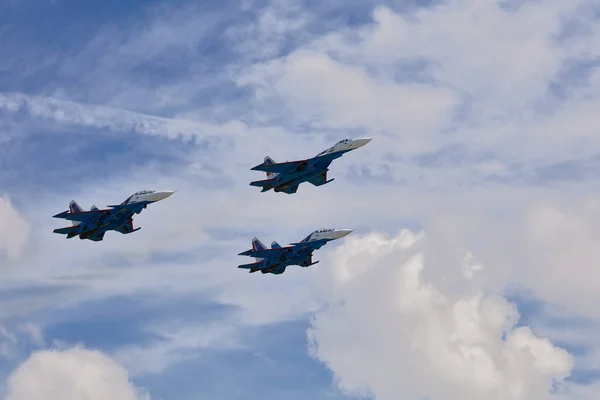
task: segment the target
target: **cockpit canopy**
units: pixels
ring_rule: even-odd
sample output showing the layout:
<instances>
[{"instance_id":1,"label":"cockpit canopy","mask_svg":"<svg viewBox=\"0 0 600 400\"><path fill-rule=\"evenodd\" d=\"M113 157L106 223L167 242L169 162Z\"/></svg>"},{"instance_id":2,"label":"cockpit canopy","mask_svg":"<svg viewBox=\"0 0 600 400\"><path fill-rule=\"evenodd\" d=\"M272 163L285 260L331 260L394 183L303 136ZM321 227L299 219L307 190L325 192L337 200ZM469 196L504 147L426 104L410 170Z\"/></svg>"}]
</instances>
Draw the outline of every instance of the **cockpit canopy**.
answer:
<instances>
[{"instance_id":1,"label":"cockpit canopy","mask_svg":"<svg viewBox=\"0 0 600 400\"><path fill-rule=\"evenodd\" d=\"M121 205L129 204L129 203L134 197L143 195L148 194L154 193L156 191L154 190L142 190L135 193L128 198L123 202L122 201Z\"/></svg>"},{"instance_id":2,"label":"cockpit canopy","mask_svg":"<svg viewBox=\"0 0 600 400\"><path fill-rule=\"evenodd\" d=\"M319 233L330 232L334 230L335 229L320 229L316 231L315 232L315 233Z\"/></svg>"},{"instance_id":3,"label":"cockpit canopy","mask_svg":"<svg viewBox=\"0 0 600 400\"><path fill-rule=\"evenodd\" d=\"M154 190L142 190L137 192L132 196L138 196L148 194L154 193L156 191Z\"/></svg>"},{"instance_id":4,"label":"cockpit canopy","mask_svg":"<svg viewBox=\"0 0 600 400\"><path fill-rule=\"evenodd\" d=\"M344 139L339 141L335 144L335 145L325 150L318 154L317 153L317 157L325 154L330 153L334 151L335 147L339 145L348 143L352 141L352 139Z\"/></svg>"}]
</instances>

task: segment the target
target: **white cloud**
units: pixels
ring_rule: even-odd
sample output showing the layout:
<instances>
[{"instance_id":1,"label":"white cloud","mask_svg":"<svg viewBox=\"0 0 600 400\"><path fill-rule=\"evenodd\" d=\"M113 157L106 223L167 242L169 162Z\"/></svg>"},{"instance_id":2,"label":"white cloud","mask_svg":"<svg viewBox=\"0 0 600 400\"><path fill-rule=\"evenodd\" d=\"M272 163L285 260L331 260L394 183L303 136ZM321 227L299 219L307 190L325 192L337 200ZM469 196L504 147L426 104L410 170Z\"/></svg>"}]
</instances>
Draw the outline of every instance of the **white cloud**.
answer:
<instances>
[{"instance_id":1,"label":"white cloud","mask_svg":"<svg viewBox=\"0 0 600 400\"><path fill-rule=\"evenodd\" d=\"M569 375L573 364L571 356L546 339L538 337L527 327L516 327L518 313L515 307L500 296L472 291L453 299L423 279L422 273L427 255L423 254L418 242L427 240L404 231L398 237L390 238L377 234L351 238L339 247L331 260L336 290L329 307L317 314L308 333L313 356L326 364L335 373L340 388L348 392L371 392L378 400L395 399L401 394L408 399L427 397L433 400L484 399L496 400L547 399L554 381L560 382Z\"/></svg>"},{"instance_id":2,"label":"white cloud","mask_svg":"<svg viewBox=\"0 0 600 400\"><path fill-rule=\"evenodd\" d=\"M228 318L225 322L213 323L205 322L201 324L177 323L170 322L161 326L147 327L147 332L160 338L160 340L145 346L131 345L118 350L113 357L126 367L134 375L156 374L164 371L174 364L188 360L192 360L201 356L202 350L210 349L227 350L238 350L244 348L242 336L245 328Z\"/></svg>"},{"instance_id":3,"label":"white cloud","mask_svg":"<svg viewBox=\"0 0 600 400\"><path fill-rule=\"evenodd\" d=\"M45 341L43 333L41 327L38 325L30 322L22 324L18 327L19 331L27 335L33 342L33 343L39 347L45 347Z\"/></svg>"},{"instance_id":4,"label":"white cloud","mask_svg":"<svg viewBox=\"0 0 600 400\"><path fill-rule=\"evenodd\" d=\"M13 333L8 331L4 326L0 326L0 357L10 357L12 352L15 345L18 341L17 336Z\"/></svg>"},{"instance_id":5,"label":"white cloud","mask_svg":"<svg viewBox=\"0 0 600 400\"><path fill-rule=\"evenodd\" d=\"M289 111L304 118L329 127L338 128L358 127L394 135L411 134L413 142L408 145L413 146L421 140L420 135L430 134L448 123L457 100L453 93L446 89L438 89L428 85L416 84L397 84L389 79L372 80L363 70L339 64L325 54L309 51L297 51L281 61L275 61L262 67L258 67L239 78L238 83L245 85L252 84L257 87L258 96L276 96L287 103Z\"/></svg>"},{"instance_id":6,"label":"white cloud","mask_svg":"<svg viewBox=\"0 0 600 400\"><path fill-rule=\"evenodd\" d=\"M294 0L276 0L270 1L267 6L259 10L255 19L245 24L233 25L226 30L226 35L231 42L234 49L243 57L239 62L261 60L277 57L286 39L293 34L296 40L308 33L302 31L314 16ZM260 6L251 1L244 1L242 7L246 9L255 9Z\"/></svg>"},{"instance_id":7,"label":"white cloud","mask_svg":"<svg viewBox=\"0 0 600 400\"><path fill-rule=\"evenodd\" d=\"M493 99L516 106L526 104L534 97L544 95L548 81L559 70L562 59L560 51L552 44L552 36L559 33L565 16L569 15L581 2L568 2L546 1L541 4L529 2L512 11L504 9L499 1L452 0L436 7L424 8L408 16L395 13L385 7L377 8L374 13L375 26L362 34L364 42L360 49L375 58L364 58L388 65L404 60L416 58L433 63L431 77L437 81L455 87L460 91L475 97L477 101ZM496 110L498 114L506 110Z\"/></svg>"},{"instance_id":8,"label":"white cloud","mask_svg":"<svg viewBox=\"0 0 600 400\"><path fill-rule=\"evenodd\" d=\"M531 163L587 153L598 146L597 137L591 134L596 121L595 102L563 103L552 95L551 84L570 84L559 76L567 68L579 62L594 60L595 53L588 44L598 42L600 37L591 20L582 17L590 13L585 0L524 2L510 11L498 1L453 0L436 6L419 8L410 12L397 13L383 5L373 11L373 23L361 28L344 28L320 38L282 58L251 66L238 77L238 84L254 86L260 99L270 107L284 106L281 112L322 127L337 128L361 128L378 137L386 150L402 155L459 143L472 150L484 150L503 158ZM559 40L567 21L578 20L590 33ZM590 90L581 88L571 92L574 99ZM566 141L565 136L580 138L573 142Z\"/></svg>"},{"instance_id":9,"label":"white cloud","mask_svg":"<svg viewBox=\"0 0 600 400\"><path fill-rule=\"evenodd\" d=\"M0 108L13 112L25 111L34 117L49 119L70 125L77 125L105 129L115 132L134 132L142 134L167 136L172 138L181 137L188 139L201 136L206 139L217 139L219 133L227 132L232 133L244 131L246 126L238 122L232 122L221 127L215 125L183 120L166 118L109 107L83 104L49 97L31 96L20 93L6 93L0 93Z\"/></svg>"},{"instance_id":10,"label":"white cloud","mask_svg":"<svg viewBox=\"0 0 600 400\"><path fill-rule=\"evenodd\" d=\"M44 347L45 343L41 329L39 325L29 322L10 329L0 325L0 358L5 358L5 361L10 361L19 360L21 356L21 349L29 347L37 349Z\"/></svg>"},{"instance_id":11,"label":"white cloud","mask_svg":"<svg viewBox=\"0 0 600 400\"><path fill-rule=\"evenodd\" d=\"M523 247L514 247L514 252L529 261L529 268L520 274L526 285L534 290L537 295L561 305L580 315L600 317L600 313L596 305L600 300L600 294L595 283L600 279L600 271L597 267L600 263L600 256L598 252L600 245L600 198L590 197L586 199L568 200L561 202L543 202L525 212L521 229L516 228L523 234Z\"/></svg>"},{"instance_id":12,"label":"white cloud","mask_svg":"<svg viewBox=\"0 0 600 400\"><path fill-rule=\"evenodd\" d=\"M597 53L598 33L593 21L578 11L579 0L526 2L513 11L506 11L495 1L451 0L440 5L397 13L384 6L376 9L368 26L341 29L281 58L254 65L236 65L238 83L255 90L261 103L243 109L269 120L299 120L321 130L290 132L287 126L248 126L235 120L216 125L189 100L204 94L201 84L214 83L194 59L191 73L160 89L135 82L131 88L123 83L131 65L167 54L169 49L197 45L205 30L194 15L187 16L179 31L177 18L160 21L116 48L100 46L109 65L123 50L127 56L115 82L119 93L107 104L156 110L162 115L179 115L180 120L11 92L0 94L0 108L62 123L114 131L211 139L211 151L196 157L197 176L209 176L203 165L218 165L235 183L233 190L203 190L187 170L176 179L156 171L126 171L128 179L76 187L87 196L79 202L109 204L126 195L132 182L156 184L179 190L175 197L135 218L145 228L135 236L112 236L100 245L43 235L22 271L30 281L46 285L71 284L82 290L4 302L2 313L21 313L102 296L152 290L159 299L167 293L217 291L216 300L243 308L242 322L254 325L291 318L318 309L324 297L349 302L318 317L315 327L322 343L318 355L328 360L349 390L366 384L383 398L397 398L403 381L416 394L434 379L437 387L473 398L476 394L513 396L502 391L520 385L532 398L548 390L548 378L567 374L571 366L564 353L525 329L513 327L517 311L501 297L492 296L512 282L530 287L544 299L591 317L597 317L596 263L597 206L576 200L597 189L594 184L559 185L546 191L489 184L485 177L498 174L510 180L514 163L531 176L537 165L598 153L596 72L581 87L569 89L564 103L547 95L548 85L572 58L583 61ZM328 274L327 247L317 254L322 263L310 269L291 269L282 277L248 275L234 268L254 231L268 230L270 237L284 243L324 225L383 230L410 218L427 227L427 268L419 271L420 259L396 260L416 238L407 232L393 239L370 234L338 254L329 280L315 279ZM335 162L331 172L337 182L318 189L305 184L295 196L260 194L246 184L259 175L246 170L268 153L278 160L295 159L319 152L335 135L353 135L355 127L376 138L370 145ZM283 9L266 9L255 22L232 33L243 40L238 50L261 51L260 58L275 55L286 33L298 31L311 17L302 12L297 21L284 3ZM184 328L170 335L168 347L132 348L121 354L132 364L137 356L148 370L161 369L178 348L219 346L218 335L227 342L233 339L219 329L194 337ZM436 150L457 142L463 147L465 159L436 169L417 166L410 157L424 150ZM248 241L233 239L214 243L214 259L206 260L201 244L209 243L206 226L248 233ZM70 199L48 202L27 214L41 232L51 230L46 217ZM368 184L364 190L343 176L349 170L406 183L402 186ZM589 34L555 42L563 20L580 17ZM154 254L171 252L186 253L186 260L146 265ZM103 86L111 66L103 65L85 86L90 92ZM456 338L453 346L429 334L430 325ZM374 323L347 332L336 325L343 318L351 326ZM399 339L413 339L414 348L396 345ZM353 354L351 338L366 344ZM565 204L553 203L558 191L564 191ZM3 279L1 287L16 288L15 281ZM464 374L474 374L473 386L465 384ZM502 343L497 337L505 330L511 339ZM485 149L484 161L473 155ZM517 373L507 372L512 359ZM415 363L407 364L405 357L414 357ZM552 368L545 370L539 364L543 361Z\"/></svg>"},{"instance_id":13,"label":"white cloud","mask_svg":"<svg viewBox=\"0 0 600 400\"><path fill-rule=\"evenodd\" d=\"M149 396L132 385L129 380L127 371L107 356L97 351L76 347L64 351L46 350L34 353L15 370L8 379L8 386L6 400L101 400L107 399L124 400L149 400Z\"/></svg>"},{"instance_id":14,"label":"white cloud","mask_svg":"<svg viewBox=\"0 0 600 400\"><path fill-rule=\"evenodd\" d=\"M29 224L13 206L7 195L0 198L0 250L4 250L10 259L13 260L19 257L28 237L29 229Z\"/></svg>"}]
</instances>

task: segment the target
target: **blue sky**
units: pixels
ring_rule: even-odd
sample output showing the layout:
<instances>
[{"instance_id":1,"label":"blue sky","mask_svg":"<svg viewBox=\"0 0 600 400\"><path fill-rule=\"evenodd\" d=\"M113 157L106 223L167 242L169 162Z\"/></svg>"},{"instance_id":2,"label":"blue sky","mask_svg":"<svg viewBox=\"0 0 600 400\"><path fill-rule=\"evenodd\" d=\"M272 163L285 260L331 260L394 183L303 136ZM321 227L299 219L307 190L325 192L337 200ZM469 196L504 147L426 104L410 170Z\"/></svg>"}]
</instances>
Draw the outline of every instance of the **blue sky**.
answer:
<instances>
[{"instance_id":1,"label":"blue sky","mask_svg":"<svg viewBox=\"0 0 600 400\"><path fill-rule=\"evenodd\" d=\"M93 399L348 399L357 396L378 399L596 399L600 393L600 348L597 304L599 217L597 107L600 103L600 36L597 7L592 0L489 1L467 0L424 1L336 0L144 1L0 0L0 313L0 397L7 400L75 400L78 387ZM75 198L83 207L114 205L140 189L177 190L176 194L135 217L135 235L107 234L102 243L66 239L51 232L62 223L51 218ZM372 136L370 144L336 161L329 172L336 182L319 188L303 185L295 196L261 192L247 185L261 176L250 169L268 155L279 161L307 158L346 137ZM356 229L351 236L316 253L319 265L276 276L248 274L236 268L252 237L286 244L326 227Z\"/></svg>"}]
</instances>

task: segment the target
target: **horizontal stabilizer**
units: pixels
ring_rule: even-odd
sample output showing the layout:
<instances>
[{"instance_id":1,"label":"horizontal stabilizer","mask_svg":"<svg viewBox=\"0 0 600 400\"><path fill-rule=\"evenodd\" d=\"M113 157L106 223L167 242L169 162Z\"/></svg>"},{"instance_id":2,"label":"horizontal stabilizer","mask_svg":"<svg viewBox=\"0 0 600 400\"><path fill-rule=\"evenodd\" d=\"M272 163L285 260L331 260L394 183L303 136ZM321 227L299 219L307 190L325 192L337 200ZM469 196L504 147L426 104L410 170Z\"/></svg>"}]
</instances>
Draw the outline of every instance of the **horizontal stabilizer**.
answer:
<instances>
[{"instance_id":1,"label":"horizontal stabilizer","mask_svg":"<svg viewBox=\"0 0 600 400\"><path fill-rule=\"evenodd\" d=\"M249 269L250 271L249 270L250 273L255 272L261 269L261 266L265 264L262 262L254 262L256 263L243 264L238 266L238 268L245 269Z\"/></svg>"},{"instance_id":2,"label":"horizontal stabilizer","mask_svg":"<svg viewBox=\"0 0 600 400\"><path fill-rule=\"evenodd\" d=\"M274 179L268 179L264 180L254 181L250 182L250 186L261 187L267 187L271 186L272 187L275 183Z\"/></svg>"},{"instance_id":3,"label":"horizontal stabilizer","mask_svg":"<svg viewBox=\"0 0 600 400\"><path fill-rule=\"evenodd\" d=\"M61 234L76 234L78 230L79 227L77 226L69 226L71 227L58 228L53 230L54 233Z\"/></svg>"}]
</instances>

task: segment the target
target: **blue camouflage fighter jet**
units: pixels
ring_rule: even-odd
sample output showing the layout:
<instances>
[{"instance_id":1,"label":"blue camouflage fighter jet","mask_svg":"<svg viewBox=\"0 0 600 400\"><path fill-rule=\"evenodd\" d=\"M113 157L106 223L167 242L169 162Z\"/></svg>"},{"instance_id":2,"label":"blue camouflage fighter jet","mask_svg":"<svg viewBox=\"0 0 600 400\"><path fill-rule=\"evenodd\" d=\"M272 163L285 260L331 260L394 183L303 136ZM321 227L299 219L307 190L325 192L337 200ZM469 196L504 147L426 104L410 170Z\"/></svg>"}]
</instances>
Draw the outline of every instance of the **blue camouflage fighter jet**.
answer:
<instances>
[{"instance_id":1,"label":"blue camouflage fighter jet","mask_svg":"<svg viewBox=\"0 0 600 400\"><path fill-rule=\"evenodd\" d=\"M350 234L353 231L349 229L321 229L313 232L300 242L296 243L292 243L288 246L283 247L273 241L269 250L256 236L252 241L252 249L243 252L238 255L253 256L257 262L247 264L239 265L238 268L247 269L252 273L259 271L263 273L282 274L289 265L298 265L302 267L306 267L319 263L312 261L312 253L326 244L330 241L335 240Z\"/></svg>"},{"instance_id":2,"label":"blue camouflage fighter jet","mask_svg":"<svg viewBox=\"0 0 600 400\"><path fill-rule=\"evenodd\" d=\"M372 138L363 138L359 139L345 139L340 141L330 148L323 151L312 158L296 161L292 161L280 163L275 163L273 159L268 156L264 158L264 162L250 169L266 172L267 180L252 181L250 185L262 188L261 193L272 189L276 192L282 192L288 194L295 194L300 183L309 182L317 187L328 183L334 180L334 178L328 180L327 177L328 168L332 161L340 157L344 154L363 146L370 142Z\"/></svg>"},{"instance_id":3,"label":"blue camouflage fighter jet","mask_svg":"<svg viewBox=\"0 0 600 400\"><path fill-rule=\"evenodd\" d=\"M53 218L59 218L73 221L73 225L69 227L55 229L53 233L66 234L67 239L77 236L81 239L88 239L94 241L102 241L106 231L112 230L117 231L123 234L129 234L142 228L139 227L134 230L132 218L134 214L139 214L150 204L164 199L175 193L172 191L164 191L145 190L136 192L119 205L109 205L107 209L98 209L95 205L91 207L89 211L86 211L73 200L69 203L69 210L63 212L53 216Z\"/></svg>"}]
</instances>

